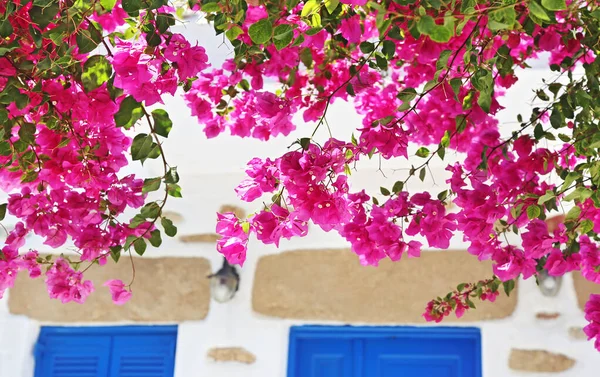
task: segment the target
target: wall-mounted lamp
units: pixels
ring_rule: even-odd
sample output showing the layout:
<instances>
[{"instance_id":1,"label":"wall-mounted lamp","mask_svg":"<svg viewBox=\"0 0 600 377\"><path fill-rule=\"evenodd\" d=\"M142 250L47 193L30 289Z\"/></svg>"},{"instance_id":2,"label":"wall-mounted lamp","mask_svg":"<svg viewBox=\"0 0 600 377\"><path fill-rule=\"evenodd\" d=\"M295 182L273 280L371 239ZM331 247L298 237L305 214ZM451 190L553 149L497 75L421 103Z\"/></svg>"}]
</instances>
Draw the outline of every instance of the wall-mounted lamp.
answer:
<instances>
[{"instance_id":1,"label":"wall-mounted lamp","mask_svg":"<svg viewBox=\"0 0 600 377\"><path fill-rule=\"evenodd\" d=\"M538 285L541 292L544 296L553 297L557 295L560 289L562 282L562 276L552 276L548 275L547 271L543 269L538 275Z\"/></svg>"},{"instance_id":2,"label":"wall-mounted lamp","mask_svg":"<svg viewBox=\"0 0 600 377\"><path fill-rule=\"evenodd\" d=\"M214 274L208 276L211 280L210 284L211 288L211 295L214 300L220 303L226 302L232 299L238 290L239 286L240 278L238 273L234 266L230 265L224 257L222 268Z\"/></svg>"}]
</instances>

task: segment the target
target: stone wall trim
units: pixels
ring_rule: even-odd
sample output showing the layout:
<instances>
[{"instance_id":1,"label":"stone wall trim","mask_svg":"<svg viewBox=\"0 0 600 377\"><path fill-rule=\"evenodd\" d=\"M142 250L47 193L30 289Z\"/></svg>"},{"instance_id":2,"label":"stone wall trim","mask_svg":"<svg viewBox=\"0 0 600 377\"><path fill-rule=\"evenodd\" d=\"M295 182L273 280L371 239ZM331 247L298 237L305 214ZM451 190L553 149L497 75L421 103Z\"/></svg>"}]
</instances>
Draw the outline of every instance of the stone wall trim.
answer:
<instances>
[{"instance_id":1,"label":"stone wall trim","mask_svg":"<svg viewBox=\"0 0 600 377\"><path fill-rule=\"evenodd\" d=\"M273 317L312 320L328 320L348 322L383 323L425 323L422 314L429 299L444 295L463 282L473 282L491 277L492 272L491 263L477 261L476 257L462 251L423 252L420 258L404 259L397 262L382 261L378 267L361 266L356 255L347 249L299 250L264 256L259 259L256 270L252 298L252 308L258 313ZM515 309L518 295L516 290L509 298L502 293L495 303L477 302L477 309L468 311L459 321L466 322L509 317ZM452 314L444 321L453 322L458 319Z\"/></svg>"},{"instance_id":2,"label":"stone wall trim","mask_svg":"<svg viewBox=\"0 0 600 377\"><path fill-rule=\"evenodd\" d=\"M57 300L49 299L43 276L36 279L29 278L26 273L21 273L17 279L14 288L10 289L8 303L10 313L29 317L40 321L68 323L77 322L128 322L175 323L188 320L202 320L207 316L210 302L209 280L205 277L210 274L211 269L210 262L204 258L133 258L137 275L132 287L133 295L129 302L121 306L115 305L107 288L101 285L109 279L120 279L127 283L131 280L131 263L124 259L115 265L111 259L106 266L92 266L85 274L86 279L92 280L95 290L84 304L71 303L63 304Z\"/></svg>"}]
</instances>

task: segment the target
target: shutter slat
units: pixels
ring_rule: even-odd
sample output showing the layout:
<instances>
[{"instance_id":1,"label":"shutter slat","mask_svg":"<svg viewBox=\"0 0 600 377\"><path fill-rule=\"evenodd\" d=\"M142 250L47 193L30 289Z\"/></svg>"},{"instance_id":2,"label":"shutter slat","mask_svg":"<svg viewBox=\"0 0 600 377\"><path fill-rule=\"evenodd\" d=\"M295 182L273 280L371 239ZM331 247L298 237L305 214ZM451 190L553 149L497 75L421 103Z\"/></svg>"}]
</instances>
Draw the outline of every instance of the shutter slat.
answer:
<instances>
[{"instance_id":1,"label":"shutter slat","mask_svg":"<svg viewBox=\"0 0 600 377\"><path fill-rule=\"evenodd\" d=\"M173 377L174 367L174 359L176 343L176 334L171 335L160 335L118 336L114 337L111 377Z\"/></svg>"},{"instance_id":2,"label":"shutter slat","mask_svg":"<svg viewBox=\"0 0 600 377\"><path fill-rule=\"evenodd\" d=\"M41 345L39 358L36 364L36 370L35 377L108 377L108 366L110 354L111 337L104 335L51 334L51 335L39 337Z\"/></svg>"}]
</instances>

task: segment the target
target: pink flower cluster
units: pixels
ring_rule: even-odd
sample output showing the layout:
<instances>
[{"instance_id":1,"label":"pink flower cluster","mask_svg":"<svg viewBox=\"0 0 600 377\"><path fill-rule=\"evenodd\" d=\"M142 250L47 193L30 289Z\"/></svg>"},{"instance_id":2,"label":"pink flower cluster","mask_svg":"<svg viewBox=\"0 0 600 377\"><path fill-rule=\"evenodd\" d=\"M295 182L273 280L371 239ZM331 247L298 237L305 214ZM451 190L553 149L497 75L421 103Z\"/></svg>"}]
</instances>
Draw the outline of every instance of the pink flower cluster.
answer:
<instances>
[{"instance_id":1,"label":"pink flower cluster","mask_svg":"<svg viewBox=\"0 0 600 377\"><path fill-rule=\"evenodd\" d=\"M595 338L595 348L600 352L600 295L596 294L591 294L589 299L584 308L585 314L585 319L590 322L583 330L588 337L588 341Z\"/></svg>"},{"instance_id":2,"label":"pink flower cluster","mask_svg":"<svg viewBox=\"0 0 600 377\"><path fill-rule=\"evenodd\" d=\"M457 318L461 318L468 309L476 307L471 298L477 298L483 301L487 301L494 302L499 294L498 287L493 285L494 279L472 284L465 284L457 290L451 292L448 296L443 299L438 299L430 301L427 305L423 316L426 321L439 323L454 311Z\"/></svg>"},{"instance_id":3,"label":"pink flower cluster","mask_svg":"<svg viewBox=\"0 0 600 377\"><path fill-rule=\"evenodd\" d=\"M73 269L68 261L59 257L46 273L46 284L50 298L54 298L58 299L63 303L72 302L83 303L87 297L94 291L94 287L91 281L87 280L84 281L82 272L73 270Z\"/></svg>"},{"instance_id":4,"label":"pink flower cluster","mask_svg":"<svg viewBox=\"0 0 600 377\"><path fill-rule=\"evenodd\" d=\"M108 281L103 284L109 288L112 298L113 302L118 305L123 305L131 299L132 294L130 290L125 289L124 283L120 280L113 279Z\"/></svg>"}]
</instances>

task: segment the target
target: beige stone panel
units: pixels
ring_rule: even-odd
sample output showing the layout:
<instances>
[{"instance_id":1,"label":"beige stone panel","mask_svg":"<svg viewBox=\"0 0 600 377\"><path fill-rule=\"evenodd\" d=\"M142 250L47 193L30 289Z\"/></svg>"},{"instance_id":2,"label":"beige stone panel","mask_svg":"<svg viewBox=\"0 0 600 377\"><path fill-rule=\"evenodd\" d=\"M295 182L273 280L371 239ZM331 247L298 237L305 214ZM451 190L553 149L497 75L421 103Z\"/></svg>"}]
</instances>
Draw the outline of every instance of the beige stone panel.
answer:
<instances>
[{"instance_id":1,"label":"beige stone panel","mask_svg":"<svg viewBox=\"0 0 600 377\"><path fill-rule=\"evenodd\" d=\"M184 243L216 243L216 242L221 236L217 234L207 233L202 233L200 234L195 234L183 235L179 237L179 240Z\"/></svg>"},{"instance_id":2,"label":"beige stone panel","mask_svg":"<svg viewBox=\"0 0 600 377\"><path fill-rule=\"evenodd\" d=\"M576 291L579 307L583 310L587 301L588 301L590 294L600 294L600 285L592 282L586 279L578 272L573 272L572 277L573 275L574 286Z\"/></svg>"},{"instance_id":3,"label":"beige stone panel","mask_svg":"<svg viewBox=\"0 0 600 377\"><path fill-rule=\"evenodd\" d=\"M405 258L398 262L384 261L377 267L360 266L357 256L348 250L302 250L264 256L258 261L253 289L252 304L256 312L275 317L314 320L334 320L348 322L387 323L423 323L422 313L429 300L446 294L462 282L474 282L492 276L491 264L479 262L476 257L462 251L424 252L420 258L411 259ZM512 314L516 305L517 289L508 298L502 292L494 303L476 301L477 309L470 311L461 318L462 322L504 318ZM453 313L445 321L457 321Z\"/></svg>"},{"instance_id":4,"label":"beige stone panel","mask_svg":"<svg viewBox=\"0 0 600 377\"><path fill-rule=\"evenodd\" d=\"M246 213L244 209L240 207L232 205L222 205L219 209L219 213L222 213L233 212L238 218L243 219L246 217Z\"/></svg>"},{"instance_id":5,"label":"beige stone panel","mask_svg":"<svg viewBox=\"0 0 600 377\"><path fill-rule=\"evenodd\" d=\"M237 362L247 364L251 364L255 363L256 359L255 355L250 352L244 348L240 347L224 347L222 348L212 348L208 350L207 356L215 361L224 362Z\"/></svg>"},{"instance_id":6,"label":"beige stone panel","mask_svg":"<svg viewBox=\"0 0 600 377\"><path fill-rule=\"evenodd\" d=\"M565 371L573 367L576 361L563 354L554 353L542 350L532 350L512 349L509 358L509 367L514 370L529 372L546 372L555 373Z\"/></svg>"},{"instance_id":7,"label":"beige stone panel","mask_svg":"<svg viewBox=\"0 0 600 377\"><path fill-rule=\"evenodd\" d=\"M85 274L86 278L93 281L95 290L84 304L72 303L62 304L59 300L49 299L43 276L36 279L29 278L26 273L20 273L15 285L9 292L9 309L12 314L24 315L37 320L51 322L105 322L124 321L147 322L175 322L204 319L208 313L210 300L209 284L210 264L206 258L134 258L136 277L132 287L133 291L132 299L124 305L118 306L113 303L108 288L102 286L105 281L112 279L121 279L127 284L131 280L132 272L130 259L124 255L116 265L111 259L106 266L92 266Z\"/></svg>"},{"instance_id":8,"label":"beige stone panel","mask_svg":"<svg viewBox=\"0 0 600 377\"><path fill-rule=\"evenodd\" d=\"M586 334L584 332L582 327L577 327L573 326L575 327L569 327L568 332L570 338L576 340L587 340L588 338Z\"/></svg>"}]
</instances>

